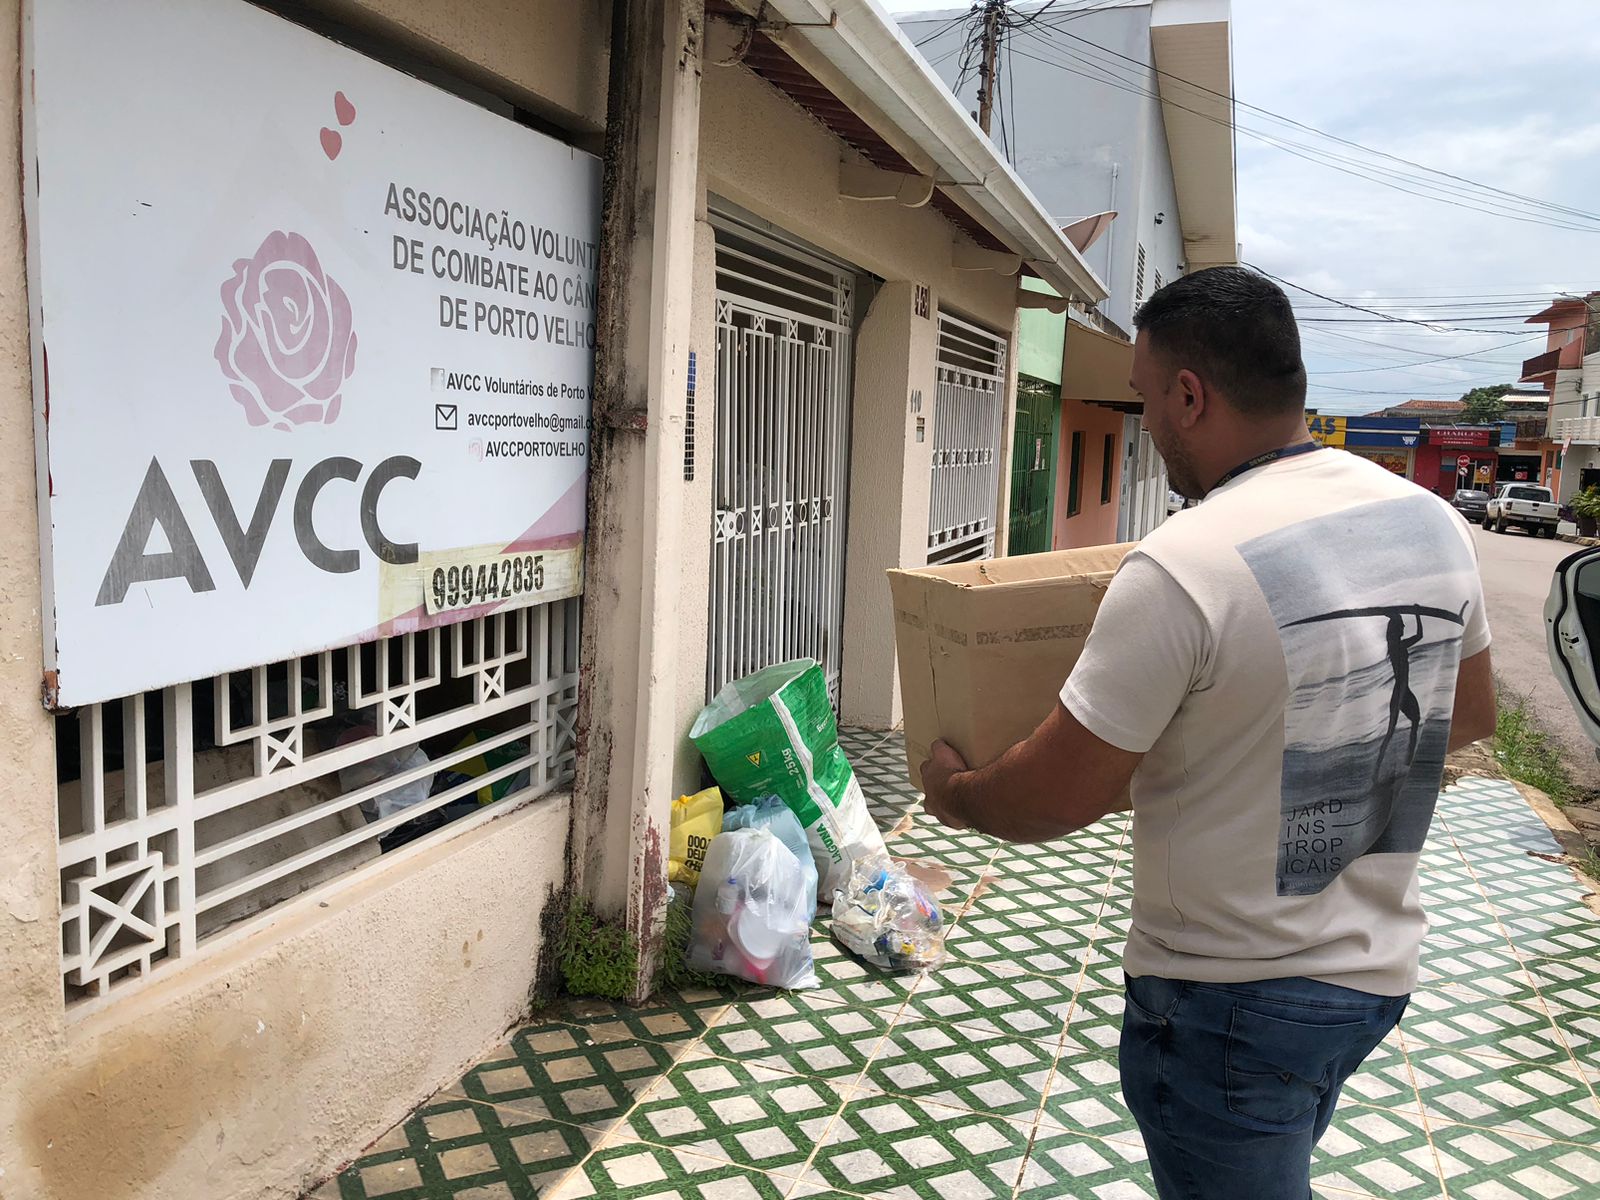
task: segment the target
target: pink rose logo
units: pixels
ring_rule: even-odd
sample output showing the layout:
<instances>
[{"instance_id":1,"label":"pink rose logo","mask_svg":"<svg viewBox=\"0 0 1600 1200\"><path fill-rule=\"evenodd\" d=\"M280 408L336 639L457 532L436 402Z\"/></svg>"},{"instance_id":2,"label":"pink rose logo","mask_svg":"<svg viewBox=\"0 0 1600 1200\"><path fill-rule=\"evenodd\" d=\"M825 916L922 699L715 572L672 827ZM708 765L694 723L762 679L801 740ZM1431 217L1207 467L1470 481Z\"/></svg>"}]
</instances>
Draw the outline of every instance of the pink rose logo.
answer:
<instances>
[{"instance_id":1,"label":"pink rose logo","mask_svg":"<svg viewBox=\"0 0 1600 1200\"><path fill-rule=\"evenodd\" d=\"M252 259L235 260L233 276L222 285L223 326L213 354L251 425L287 430L308 423L332 423L339 414L342 388L354 369L356 343L349 300L340 286L324 272L314 250L304 236L276 231L266 237Z\"/></svg>"}]
</instances>

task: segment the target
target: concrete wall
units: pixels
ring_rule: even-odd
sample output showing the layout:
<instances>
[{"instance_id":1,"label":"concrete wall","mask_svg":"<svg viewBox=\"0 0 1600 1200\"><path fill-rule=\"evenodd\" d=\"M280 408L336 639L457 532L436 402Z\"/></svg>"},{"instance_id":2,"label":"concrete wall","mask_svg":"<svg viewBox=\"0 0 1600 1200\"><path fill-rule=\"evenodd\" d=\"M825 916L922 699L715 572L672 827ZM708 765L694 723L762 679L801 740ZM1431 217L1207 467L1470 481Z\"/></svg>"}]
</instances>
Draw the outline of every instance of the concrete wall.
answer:
<instances>
[{"instance_id":1,"label":"concrete wall","mask_svg":"<svg viewBox=\"0 0 1600 1200\"><path fill-rule=\"evenodd\" d=\"M1166 283L1178 277L1184 258L1181 214L1179 210L1163 115L1159 100L1154 97L1125 96L1128 102L1138 105L1141 111L1143 151L1141 157L1139 208L1130 223L1136 242L1144 245L1146 253L1145 299L1155 292L1157 274ZM1144 71L1145 90L1154 93L1160 83L1154 69ZM1131 302L1126 323L1113 312L1113 316L1132 334L1132 316L1137 304Z\"/></svg>"},{"instance_id":2,"label":"concrete wall","mask_svg":"<svg viewBox=\"0 0 1600 1200\"><path fill-rule=\"evenodd\" d=\"M281 906L272 924L90 1017L67 1016L61 986L55 841L54 730L39 701L42 667L31 379L20 189L20 0L0 0L0 162L11 185L0 197L0 639L0 742L8 748L0 798L6 820L0 855L0 1194L10 1200L76 1200L110 1196L186 1200L287 1196L333 1170L492 1044L525 1009L540 947L540 919L550 886L564 880L569 803L551 798L432 845L387 857L348 887ZM382 38L418 62L461 69L475 85L550 119L570 116L576 138L604 125L606 4L544 0L486 0L467 11L450 0L328 0L296 9L316 22L349 22L352 44Z\"/></svg>"},{"instance_id":3,"label":"concrete wall","mask_svg":"<svg viewBox=\"0 0 1600 1200\"><path fill-rule=\"evenodd\" d=\"M524 1013L541 946L539 921L550 881L562 878L570 806L563 798L534 805L414 855L386 859L352 886L286 905L274 926L78 1024L62 1020L56 947L47 939L18 938L17 924L50 932L54 898L41 897L42 919L21 923L13 906L0 941L9 965L4 1000L9 1032L1 1045L0 1195L30 1200L78 1200L99 1195L185 1200L291 1196L329 1174L441 1085L454 1079ZM26 995L10 990L25 979Z\"/></svg>"},{"instance_id":4,"label":"concrete wall","mask_svg":"<svg viewBox=\"0 0 1600 1200\"><path fill-rule=\"evenodd\" d=\"M1566 419L1589 415L1600 415L1595 404L1591 402L1588 414L1583 412L1582 396L1584 391L1584 372L1580 369L1557 370L1555 381L1552 385L1549 414L1551 425L1551 438L1560 441L1559 432L1554 423Z\"/></svg>"},{"instance_id":5,"label":"concrete wall","mask_svg":"<svg viewBox=\"0 0 1600 1200\"><path fill-rule=\"evenodd\" d=\"M1580 488L1583 471L1600 467L1600 446L1573 444L1563 456L1561 469L1554 474L1555 482L1552 488L1561 504L1568 503Z\"/></svg>"},{"instance_id":6,"label":"concrete wall","mask_svg":"<svg viewBox=\"0 0 1600 1200\"><path fill-rule=\"evenodd\" d=\"M599 149L596 137L604 131L609 57L610 4L602 0L446 0L265 0L263 5L328 33L360 50L402 56L404 68L426 76L437 70L455 80L477 85L494 97L532 112L591 149Z\"/></svg>"},{"instance_id":7,"label":"concrete wall","mask_svg":"<svg viewBox=\"0 0 1600 1200\"><path fill-rule=\"evenodd\" d=\"M914 284L928 285L934 311L943 308L1010 336L1014 326L1017 279L988 272L959 272L950 263L955 229L933 210L841 199L837 190L838 162L848 151L833 134L784 95L741 66L707 66L702 85L701 170L704 194L715 194L885 281L858 329L854 381L842 695L844 721L884 729L900 721L891 611L885 569L924 565L935 379L936 322L912 315ZM699 368L697 437L700 471L686 498L685 574L696 568L709 586L715 381L714 256L708 227L698 240L695 334ZM705 672L703 622L707 596L685 590L685 633L679 682L682 726L686 729L703 702ZM928 436L916 443L911 391L921 390ZM1008 445L1014 389L1014 365L1001 439ZM680 772L686 785L694 774L692 758ZM996 494L997 513L1005 513L1002 494Z\"/></svg>"},{"instance_id":8,"label":"concrete wall","mask_svg":"<svg viewBox=\"0 0 1600 1200\"><path fill-rule=\"evenodd\" d=\"M709 592L712 560L712 535L715 499L713 490L716 443L716 366L717 360L715 256L714 231L707 218L706 191L701 186L695 233L691 343L696 356L695 480L685 484L682 515L681 560L682 577L686 581L706 581L706 591L686 595L679 611L680 635L680 668L676 682L677 723L681 733L674 788L680 796L699 790L703 770L699 755L688 739L688 731L706 700L707 652L710 624ZM703 179L705 155L701 157Z\"/></svg>"},{"instance_id":9,"label":"concrete wall","mask_svg":"<svg viewBox=\"0 0 1600 1200\"><path fill-rule=\"evenodd\" d=\"M1123 415L1119 412L1073 399L1062 401L1061 433L1054 514L1053 548L1064 549L1109 544L1116 541L1121 479ZM1081 475L1079 512L1074 516L1068 517L1067 491L1070 484L1071 438L1074 431L1084 433L1084 453ZM1111 438L1111 476L1109 501L1101 503L1102 475L1107 435Z\"/></svg>"}]
</instances>

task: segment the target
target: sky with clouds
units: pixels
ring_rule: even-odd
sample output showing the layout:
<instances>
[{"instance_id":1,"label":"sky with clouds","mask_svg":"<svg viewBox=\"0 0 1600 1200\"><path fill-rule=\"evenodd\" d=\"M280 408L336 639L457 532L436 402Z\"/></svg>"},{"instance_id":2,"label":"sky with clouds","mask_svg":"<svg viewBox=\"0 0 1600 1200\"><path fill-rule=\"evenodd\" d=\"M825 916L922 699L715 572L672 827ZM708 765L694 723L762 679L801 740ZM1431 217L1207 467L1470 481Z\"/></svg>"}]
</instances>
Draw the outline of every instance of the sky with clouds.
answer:
<instances>
[{"instance_id":1,"label":"sky with clouds","mask_svg":"<svg viewBox=\"0 0 1600 1200\"><path fill-rule=\"evenodd\" d=\"M1600 212L1600 111L1587 101L1600 57L1600 6L1597 0L1541 0L1528 6L1473 0L1232 0L1236 100L1381 151L1479 183L1592 213ZM1600 290L1600 225L1514 205L1517 214L1587 225L1585 230L1553 228L1440 203L1315 163L1241 132L1238 141L1239 234L1245 261L1316 292L1381 309L1392 316L1453 325L1463 316L1472 332L1439 331L1395 321L1376 323L1303 294L1297 295L1314 406L1326 412L1366 412L1411 398L1454 398L1472 386L1515 380L1522 360L1542 350L1538 328L1521 323L1559 290ZM1315 138L1240 106L1237 122L1303 148L1310 144L1358 160L1346 165L1374 175L1373 165L1412 176L1415 170ZM1471 194L1463 186L1434 178L1426 189L1407 177L1398 186L1438 191L1459 202ZM923 0L887 0L888 9L902 13L940 7Z\"/></svg>"}]
</instances>

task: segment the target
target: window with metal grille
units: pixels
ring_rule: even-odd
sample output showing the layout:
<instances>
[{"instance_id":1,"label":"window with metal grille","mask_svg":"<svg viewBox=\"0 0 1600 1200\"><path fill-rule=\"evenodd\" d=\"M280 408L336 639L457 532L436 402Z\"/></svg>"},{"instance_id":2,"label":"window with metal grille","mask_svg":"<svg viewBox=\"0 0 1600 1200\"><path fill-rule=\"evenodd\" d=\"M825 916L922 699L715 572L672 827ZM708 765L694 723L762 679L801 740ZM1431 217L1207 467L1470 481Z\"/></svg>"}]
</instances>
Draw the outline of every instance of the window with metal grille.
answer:
<instances>
[{"instance_id":1,"label":"window with metal grille","mask_svg":"<svg viewBox=\"0 0 1600 1200\"><path fill-rule=\"evenodd\" d=\"M1111 502L1112 496L1113 460L1115 440L1112 434L1104 435L1100 502L1102 506Z\"/></svg>"},{"instance_id":2,"label":"window with metal grille","mask_svg":"<svg viewBox=\"0 0 1600 1200\"><path fill-rule=\"evenodd\" d=\"M1007 343L1000 335L940 311L929 514L928 559L933 565L977 560L993 556L998 502L1002 396L1005 384Z\"/></svg>"},{"instance_id":3,"label":"window with metal grille","mask_svg":"<svg viewBox=\"0 0 1600 1200\"><path fill-rule=\"evenodd\" d=\"M1146 266L1146 250L1141 242L1137 247L1137 257L1135 287L1135 304L1141 304L1145 298Z\"/></svg>"},{"instance_id":4,"label":"window with metal grille","mask_svg":"<svg viewBox=\"0 0 1600 1200\"><path fill-rule=\"evenodd\" d=\"M1071 436L1067 507L1067 514L1070 518L1081 510L1081 483L1084 435L1081 431L1074 431Z\"/></svg>"},{"instance_id":5,"label":"window with metal grille","mask_svg":"<svg viewBox=\"0 0 1600 1200\"><path fill-rule=\"evenodd\" d=\"M578 600L484 615L452 626L402 634L81 708L57 718L60 926L65 999L71 1007L86 1011L194 958L218 937L306 890L327 883L450 822L496 812L553 791L572 779L578 679Z\"/></svg>"},{"instance_id":6,"label":"window with metal grille","mask_svg":"<svg viewBox=\"0 0 1600 1200\"><path fill-rule=\"evenodd\" d=\"M1161 271L1155 270L1153 277L1153 287L1152 294L1159 291L1163 288L1165 281Z\"/></svg>"}]
</instances>

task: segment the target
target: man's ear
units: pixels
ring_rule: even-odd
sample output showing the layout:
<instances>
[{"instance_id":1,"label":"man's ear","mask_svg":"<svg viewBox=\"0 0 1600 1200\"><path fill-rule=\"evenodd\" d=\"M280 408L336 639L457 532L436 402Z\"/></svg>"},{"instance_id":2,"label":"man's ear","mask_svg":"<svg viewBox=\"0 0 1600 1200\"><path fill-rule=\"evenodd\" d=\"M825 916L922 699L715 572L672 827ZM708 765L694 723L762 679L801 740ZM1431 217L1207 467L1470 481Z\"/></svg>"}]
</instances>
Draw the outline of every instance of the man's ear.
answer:
<instances>
[{"instance_id":1,"label":"man's ear","mask_svg":"<svg viewBox=\"0 0 1600 1200\"><path fill-rule=\"evenodd\" d=\"M1206 411L1209 399L1204 383L1194 371L1184 368L1178 372L1175 382L1181 401L1182 406L1178 414L1178 423L1185 428L1192 428Z\"/></svg>"}]
</instances>

